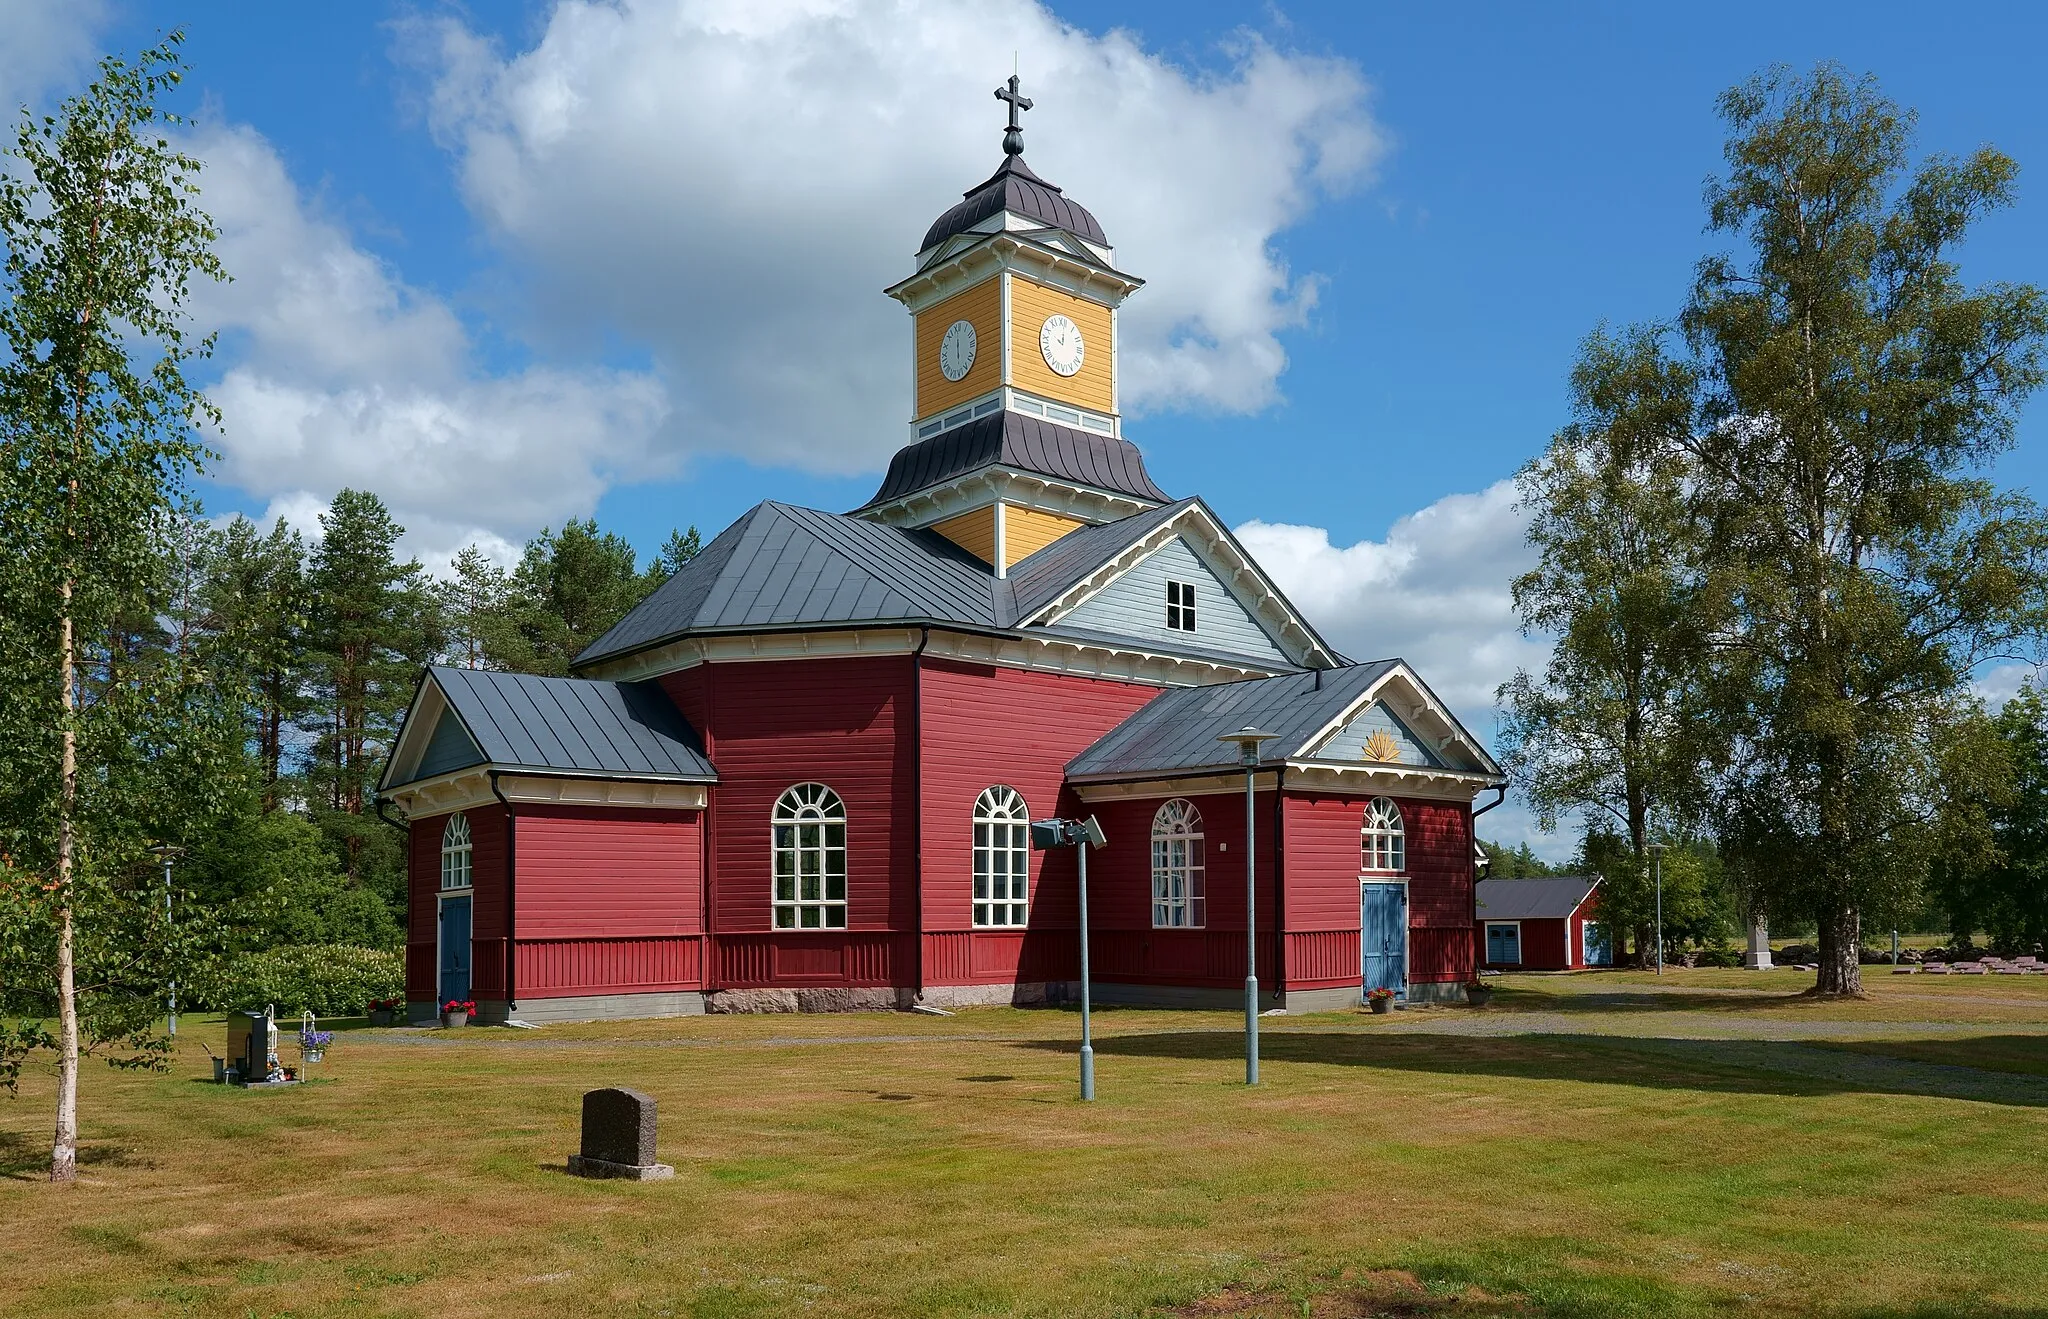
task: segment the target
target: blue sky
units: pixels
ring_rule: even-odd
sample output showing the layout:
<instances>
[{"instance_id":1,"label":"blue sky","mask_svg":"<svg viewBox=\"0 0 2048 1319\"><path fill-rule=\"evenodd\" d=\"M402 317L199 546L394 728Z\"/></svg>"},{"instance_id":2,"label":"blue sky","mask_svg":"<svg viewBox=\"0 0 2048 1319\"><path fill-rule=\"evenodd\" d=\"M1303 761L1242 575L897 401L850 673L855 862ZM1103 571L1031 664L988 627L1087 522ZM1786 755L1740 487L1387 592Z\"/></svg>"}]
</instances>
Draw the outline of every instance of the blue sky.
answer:
<instances>
[{"instance_id":1,"label":"blue sky","mask_svg":"<svg viewBox=\"0 0 2048 1319\"><path fill-rule=\"evenodd\" d=\"M1165 489L1204 494L1353 654L1408 653L1476 726L1491 726L1486 693L1542 647L1515 639L1504 587L1523 559L1503 481L1559 426L1574 346L1594 325L1671 316L1703 251L1701 184L1720 162L1714 95L1767 63L1835 59L1919 111L1922 150L1961 152L1990 141L2021 161L2020 206L1985 221L1963 254L1969 279L2048 283L2048 131L2034 69L2048 21L2032 6L1298 5L933 0L878 8L847 0L842 28L760 19L774 7L712 1L616 14L551 4L301 6L131 3L49 9L0 3L18 50L0 57L0 93L15 103L75 84L81 54L138 47L163 27L187 28L199 148L216 180L239 284L202 309L226 326L217 392L236 427L209 503L306 522L344 481L378 488L417 532L410 544L431 562L473 535L504 548L566 516L592 513L648 551L676 524L715 530L764 496L841 509L863 501L901 433L908 377L905 317L882 297L930 220L998 161L999 108L988 96L1015 49L1040 108L1026 118L1028 159L1101 217L1156 323L1127 318L1126 344L1153 344L1129 428ZM2044 404L2034 404L1998 477L2017 487L2042 485Z\"/></svg>"}]
</instances>

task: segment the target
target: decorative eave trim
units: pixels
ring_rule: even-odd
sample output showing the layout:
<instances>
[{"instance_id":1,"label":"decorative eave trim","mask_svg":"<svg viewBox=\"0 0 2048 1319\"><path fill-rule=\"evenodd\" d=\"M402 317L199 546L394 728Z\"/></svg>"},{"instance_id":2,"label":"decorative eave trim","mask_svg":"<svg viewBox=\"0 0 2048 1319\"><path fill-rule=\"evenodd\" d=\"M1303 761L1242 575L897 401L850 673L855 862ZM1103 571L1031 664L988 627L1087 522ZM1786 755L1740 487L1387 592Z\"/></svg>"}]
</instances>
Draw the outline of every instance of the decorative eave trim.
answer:
<instances>
[{"instance_id":1,"label":"decorative eave trim","mask_svg":"<svg viewBox=\"0 0 2048 1319\"><path fill-rule=\"evenodd\" d=\"M1233 772L1124 781L1080 782L1069 781L1081 801L1091 804L1140 798L1209 795L1224 793L1242 794L1244 787L1243 770ZM1271 775L1254 775L1254 793L1270 793L1276 788Z\"/></svg>"},{"instance_id":2,"label":"decorative eave trim","mask_svg":"<svg viewBox=\"0 0 2048 1319\"><path fill-rule=\"evenodd\" d=\"M917 651L922 640L924 654L975 663L1169 687L1206 685L1274 675L1281 670L1255 665L1167 654L1135 644L918 626L701 635L684 638L594 666L588 675L615 681L635 681L684 670L709 662L777 661L874 655L907 655Z\"/></svg>"},{"instance_id":3,"label":"decorative eave trim","mask_svg":"<svg viewBox=\"0 0 2048 1319\"><path fill-rule=\"evenodd\" d=\"M883 291L914 314L960 290L980 282L994 271L1017 270L1040 282L1115 308L1144 284L1143 280L1010 231L991 233L952 256L943 258Z\"/></svg>"},{"instance_id":4,"label":"decorative eave trim","mask_svg":"<svg viewBox=\"0 0 2048 1319\"><path fill-rule=\"evenodd\" d=\"M856 510L856 516L894 526L920 528L1001 501L1096 524L1118 520L1160 506L1157 502L1107 490L1075 484L1001 464L991 464L892 500Z\"/></svg>"},{"instance_id":5,"label":"decorative eave trim","mask_svg":"<svg viewBox=\"0 0 2048 1319\"><path fill-rule=\"evenodd\" d=\"M1291 759L1286 762L1288 788L1467 802L1484 790L1505 785L1508 779L1501 775L1385 763L1367 764Z\"/></svg>"},{"instance_id":6,"label":"decorative eave trim","mask_svg":"<svg viewBox=\"0 0 2048 1319\"><path fill-rule=\"evenodd\" d=\"M431 735L426 729L437 722L441 712L454 713L452 705L433 678L430 667L424 667L416 683L415 692L400 726L399 736L392 747L378 781L380 789L394 778L410 774L424 753L427 740ZM462 727L474 745L481 746L464 723Z\"/></svg>"},{"instance_id":7,"label":"decorative eave trim","mask_svg":"<svg viewBox=\"0 0 2048 1319\"><path fill-rule=\"evenodd\" d=\"M1311 760L1340 730L1382 698L1389 683L1398 677L1411 702L1406 707L1394 706L1394 713L1420 735L1422 724L1434 723L1437 727L1432 732L1433 749L1440 756L1455 745L1486 768L1479 772L1506 781L1492 757L1433 694L1404 659L1396 664L1302 744L1305 758Z\"/></svg>"},{"instance_id":8,"label":"decorative eave trim","mask_svg":"<svg viewBox=\"0 0 2048 1319\"><path fill-rule=\"evenodd\" d=\"M1050 625L1067 616L1168 542L1195 530L1211 562L1209 566L1262 621L1291 661L1308 668L1335 668L1343 661L1329 650L1249 555L1239 547L1206 506L1197 499L1181 512L1164 521L1027 618L1019 619L1020 625Z\"/></svg>"},{"instance_id":9,"label":"decorative eave trim","mask_svg":"<svg viewBox=\"0 0 2048 1319\"><path fill-rule=\"evenodd\" d=\"M664 776L636 776L616 777L577 774L517 772L501 769L497 771L498 788L506 800L524 804L591 805L690 810L703 810L708 799L708 785L703 781ZM382 798L399 806L409 819L472 809L500 801L491 784L493 766L472 766L382 792Z\"/></svg>"}]
</instances>

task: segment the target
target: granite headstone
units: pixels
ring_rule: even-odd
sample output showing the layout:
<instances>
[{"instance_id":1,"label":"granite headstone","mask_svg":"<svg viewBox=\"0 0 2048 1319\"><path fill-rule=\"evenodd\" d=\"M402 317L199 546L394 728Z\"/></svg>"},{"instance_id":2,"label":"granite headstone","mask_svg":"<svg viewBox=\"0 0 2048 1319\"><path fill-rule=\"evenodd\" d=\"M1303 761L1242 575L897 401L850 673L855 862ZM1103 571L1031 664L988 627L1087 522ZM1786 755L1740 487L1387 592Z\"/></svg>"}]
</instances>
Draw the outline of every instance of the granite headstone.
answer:
<instances>
[{"instance_id":1,"label":"granite headstone","mask_svg":"<svg viewBox=\"0 0 2048 1319\"><path fill-rule=\"evenodd\" d=\"M653 1180L674 1176L674 1168L656 1161L657 1114L655 1098L628 1088L605 1088L587 1092L583 1097L580 1153L569 1158L569 1172L587 1177Z\"/></svg>"}]
</instances>

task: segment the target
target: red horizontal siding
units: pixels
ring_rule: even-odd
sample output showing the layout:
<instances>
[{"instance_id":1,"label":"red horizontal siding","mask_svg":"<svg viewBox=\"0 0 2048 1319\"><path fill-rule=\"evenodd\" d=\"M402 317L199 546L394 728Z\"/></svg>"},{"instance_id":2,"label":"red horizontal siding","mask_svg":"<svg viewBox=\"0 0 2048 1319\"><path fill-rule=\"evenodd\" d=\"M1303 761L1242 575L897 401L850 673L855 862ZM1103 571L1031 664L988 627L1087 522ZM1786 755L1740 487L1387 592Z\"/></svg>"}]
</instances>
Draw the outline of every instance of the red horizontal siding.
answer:
<instances>
[{"instance_id":1,"label":"red horizontal siding","mask_svg":"<svg viewBox=\"0 0 2048 1319\"><path fill-rule=\"evenodd\" d=\"M519 997L523 999L577 996L604 993L696 989L702 986L702 936L640 937L520 939L518 946Z\"/></svg>"},{"instance_id":2,"label":"red horizontal siding","mask_svg":"<svg viewBox=\"0 0 2048 1319\"><path fill-rule=\"evenodd\" d=\"M700 827L697 812L549 807L521 809L516 817L517 921L520 941L540 939L600 939L609 937L694 935L702 932Z\"/></svg>"},{"instance_id":3,"label":"red horizontal siding","mask_svg":"<svg viewBox=\"0 0 2048 1319\"><path fill-rule=\"evenodd\" d=\"M1065 764L1159 693L1157 687L926 658L921 667L922 928L928 932L968 930L972 920L972 820L976 800L985 789L1001 783L1021 793L1032 818L1087 812L1063 792ZM928 940L924 978L931 984L1009 983L1019 979L1065 978L1058 974L1025 974L1025 949L1020 936L1007 932L982 932L953 952L943 941ZM1031 854L1030 925L1034 930L1073 928L1073 858L1064 852ZM1063 960L1048 949L1044 967L1076 966L1067 976L1078 975L1078 952Z\"/></svg>"},{"instance_id":4,"label":"red horizontal siding","mask_svg":"<svg viewBox=\"0 0 2048 1319\"><path fill-rule=\"evenodd\" d=\"M1332 795L1308 795L1289 791L1284 808L1287 929L1293 931L1359 931L1360 925L1361 826L1368 798Z\"/></svg>"},{"instance_id":5,"label":"red horizontal siding","mask_svg":"<svg viewBox=\"0 0 2048 1319\"><path fill-rule=\"evenodd\" d=\"M1411 982L1444 983L1465 981L1471 977L1475 968L1473 933L1471 925L1458 928L1411 926L1409 947L1410 963L1408 978Z\"/></svg>"},{"instance_id":6,"label":"red horizontal siding","mask_svg":"<svg viewBox=\"0 0 2048 1319\"><path fill-rule=\"evenodd\" d=\"M466 811L472 842L472 995L503 993L505 920L505 821L503 808L495 803ZM449 817L447 813L411 820L409 831L407 951L407 996L410 1001L431 1002L436 998L438 985L438 903L442 838Z\"/></svg>"}]
</instances>

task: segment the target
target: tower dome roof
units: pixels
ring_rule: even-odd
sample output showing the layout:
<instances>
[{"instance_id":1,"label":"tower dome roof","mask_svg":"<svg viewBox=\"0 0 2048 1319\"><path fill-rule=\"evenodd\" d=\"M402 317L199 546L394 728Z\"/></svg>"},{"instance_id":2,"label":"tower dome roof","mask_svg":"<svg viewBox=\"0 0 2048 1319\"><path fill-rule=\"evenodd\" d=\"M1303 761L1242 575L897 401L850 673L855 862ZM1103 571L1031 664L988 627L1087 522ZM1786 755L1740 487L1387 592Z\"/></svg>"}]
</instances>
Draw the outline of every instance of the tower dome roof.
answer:
<instances>
[{"instance_id":1,"label":"tower dome roof","mask_svg":"<svg viewBox=\"0 0 2048 1319\"><path fill-rule=\"evenodd\" d=\"M1005 211L1024 216L1067 231L1091 243L1107 247L1109 241L1092 213L1064 196L1061 189L1037 176L1018 154L1007 154L1001 166L985 181L963 194L963 200L944 213L929 229L919 250L924 251Z\"/></svg>"}]
</instances>

